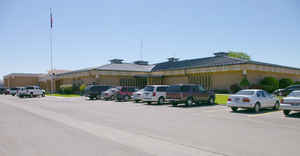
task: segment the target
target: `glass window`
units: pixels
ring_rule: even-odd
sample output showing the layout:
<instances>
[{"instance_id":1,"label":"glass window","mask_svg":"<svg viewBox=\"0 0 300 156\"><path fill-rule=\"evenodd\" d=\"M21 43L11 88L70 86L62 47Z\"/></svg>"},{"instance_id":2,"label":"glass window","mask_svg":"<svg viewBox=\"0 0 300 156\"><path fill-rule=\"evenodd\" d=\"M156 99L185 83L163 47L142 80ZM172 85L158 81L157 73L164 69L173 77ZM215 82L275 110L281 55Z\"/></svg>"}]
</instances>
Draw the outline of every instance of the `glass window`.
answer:
<instances>
[{"instance_id":1,"label":"glass window","mask_svg":"<svg viewBox=\"0 0 300 156\"><path fill-rule=\"evenodd\" d=\"M266 97L265 92L264 91L260 91L262 96L262 97Z\"/></svg>"},{"instance_id":2,"label":"glass window","mask_svg":"<svg viewBox=\"0 0 300 156\"><path fill-rule=\"evenodd\" d=\"M26 89L34 89L34 87L26 87Z\"/></svg>"},{"instance_id":3,"label":"glass window","mask_svg":"<svg viewBox=\"0 0 300 156\"><path fill-rule=\"evenodd\" d=\"M157 92L165 92L167 89L167 87L158 87L157 90Z\"/></svg>"},{"instance_id":4,"label":"glass window","mask_svg":"<svg viewBox=\"0 0 300 156\"><path fill-rule=\"evenodd\" d=\"M136 90L137 89L130 87L132 88L128 88L128 92L135 92Z\"/></svg>"},{"instance_id":5,"label":"glass window","mask_svg":"<svg viewBox=\"0 0 300 156\"><path fill-rule=\"evenodd\" d=\"M252 91L247 91L243 90L238 92L237 91L236 95L252 95L256 92Z\"/></svg>"},{"instance_id":6,"label":"glass window","mask_svg":"<svg viewBox=\"0 0 300 156\"><path fill-rule=\"evenodd\" d=\"M144 88L144 92L145 91L153 92L154 91L154 87L152 86L147 86Z\"/></svg>"},{"instance_id":7,"label":"glass window","mask_svg":"<svg viewBox=\"0 0 300 156\"><path fill-rule=\"evenodd\" d=\"M290 97L300 97L300 92L292 92L287 96Z\"/></svg>"},{"instance_id":8,"label":"glass window","mask_svg":"<svg viewBox=\"0 0 300 156\"><path fill-rule=\"evenodd\" d=\"M197 86L193 86L192 89L193 92L199 92L199 87Z\"/></svg>"},{"instance_id":9,"label":"glass window","mask_svg":"<svg viewBox=\"0 0 300 156\"><path fill-rule=\"evenodd\" d=\"M172 86L171 86L167 88L167 92L180 92L180 86L174 85Z\"/></svg>"},{"instance_id":10,"label":"glass window","mask_svg":"<svg viewBox=\"0 0 300 156\"><path fill-rule=\"evenodd\" d=\"M127 87L123 87L121 90L122 92L126 92L127 91Z\"/></svg>"},{"instance_id":11,"label":"glass window","mask_svg":"<svg viewBox=\"0 0 300 156\"><path fill-rule=\"evenodd\" d=\"M205 90L202 86L198 86L200 92L204 92Z\"/></svg>"},{"instance_id":12,"label":"glass window","mask_svg":"<svg viewBox=\"0 0 300 156\"><path fill-rule=\"evenodd\" d=\"M189 92L190 91L190 87L192 86L182 86L181 89L182 92Z\"/></svg>"}]
</instances>

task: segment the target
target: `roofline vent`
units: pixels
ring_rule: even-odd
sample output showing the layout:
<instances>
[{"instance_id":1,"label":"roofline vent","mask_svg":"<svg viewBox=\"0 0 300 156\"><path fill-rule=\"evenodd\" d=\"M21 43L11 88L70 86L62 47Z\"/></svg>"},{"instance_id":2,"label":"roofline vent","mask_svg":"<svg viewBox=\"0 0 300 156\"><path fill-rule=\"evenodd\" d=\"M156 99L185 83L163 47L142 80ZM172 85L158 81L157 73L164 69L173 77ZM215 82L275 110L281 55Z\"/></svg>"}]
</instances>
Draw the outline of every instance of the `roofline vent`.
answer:
<instances>
[{"instance_id":1,"label":"roofline vent","mask_svg":"<svg viewBox=\"0 0 300 156\"><path fill-rule=\"evenodd\" d=\"M114 59L110 60L111 64L122 64L124 60L122 59Z\"/></svg>"},{"instance_id":2,"label":"roofline vent","mask_svg":"<svg viewBox=\"0 0 300 156\"><path fill-rule=\"evenodd\" d=\"M168 57L168 62L175 62L179 61L179 58L171 57L169 59Z\"/></svg>"},{"instance_id":3,"label":"roofline vent","mask_svg":"<svg viewBox=\"0 0 300 156\"><path fill-rule=\"evenodd\" d=\"M133 64L142 65L148 65L148 61L138 60L133 62L135 63Z\"/></svg>"},{"instance_id":4,"label":"roofline vent","mask_svg":"<svg viewBox=\"0 0 300 156\"><path fill-rule=\"evenodd\" d=\"M228 56L229 53L227 52L217 52L213 54L217 57L221 57Z\"/></svg>"}]
</instances>

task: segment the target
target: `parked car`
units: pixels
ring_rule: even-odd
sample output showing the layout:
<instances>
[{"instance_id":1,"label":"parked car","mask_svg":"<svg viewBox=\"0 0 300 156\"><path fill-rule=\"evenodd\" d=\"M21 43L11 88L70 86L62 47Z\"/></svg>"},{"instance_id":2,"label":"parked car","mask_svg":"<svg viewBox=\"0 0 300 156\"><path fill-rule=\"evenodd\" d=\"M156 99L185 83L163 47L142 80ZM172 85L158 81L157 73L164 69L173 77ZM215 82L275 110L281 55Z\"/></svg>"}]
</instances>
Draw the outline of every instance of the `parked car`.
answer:
<instances>
[{"instance_id":1,"label":"parked car","mask_svg":"<svg viewBox=\"0 0 300 156\"><path fill-rule=\"evenodd\" d=\"M18 87L17 94L16 95L21 98L27 96L27 91L25 87Z\"/></svg>"},{"instance_id":2,"label":"parked car","mask_svg":"<svg viewBox=\"0 0 300 156\"><path fill-rule=\"evenodd\" d=\"M288 116L291 111L300 111L300 91L295 91L291 92L287 97L281 99L280 109L283 110L284 115Z\"/></svg>"},{"instance_id":3,"label":"parked car","mask_svg":"<svg viewBox=\"0 0 300 156\"><path fill-rule=\"evenodd\" d=\"M8 89L4 88L0 88L0 94L5 94L5 95L9 94L9 93Z\"/></svg>"},{"instance_id":4,"label":"parked car","mask_svg":"<svg viewBox=\"0 0 300 156\"><path fill-rule=\"evenodd\" d=\"M144 89L141 89L133 93L132 98L135 102L138 102L143 100L143 97Z\"/></svg>"},{"instance_id":5,"label":"parked car","mask_svg":"<svg viewBox=\"0 0 300 156\"><path fill-rule=\"evenodd\" d=\"M242 108L251 109L255 111L255 112L259 112L262 108L273 108L274 110L278 110L280 106L280 103L278 98L273 95L270 94L263 90L257 89L248 89L246 90L242 90L233 95L231 95L228 99L227 106L231 108L233 111L237 111L239 109L237 108Z\"/></svg>"},{"instance_id":6,"label":"parked car","mask_svg":"<svg viewBox=\"0 0 300 156\"><path fill-rule=\"evenodd\" d=\"M291 93L291 92L296 90L300 90L300 85L292 85L290 86L289 86L285 88L280 90L277 94L277 95L282 96L286 96Z\"/></svg>"},{"instance_id":7,"label":"parked car","mask_svg":"<svg viewBox=\"0 0 300 156\"><path fill-rule=\"evenodd\" d=\"M102 92L103 92L111 88L112 88L112 86L108 86L96 85L90 85L86 87L85 92L85 96L89 98L90 99L101 99Z\"/></svg>"},{"instance_id":8,"label":"parked car","mask_svg":"<svg viewBox=\"0 0 300 156\"><path fill-rule=\"evenodd\" d=\"M129 101L127 100L131 99L132 96L135 91L136 93L137 89L134 87L121 87L121 88L116 95L116 100L119 101Z\"/></svg>"},{"instance_id":9,"label":"parked car","mask_svg":"<svg viewBox=\"0 0 300 156\"><path fill-rule=\"evenodd\" d=\"M120 89L120 87L113 87L115 88L111 88L107 90L102 93L102 96L104 100L114 100L117 93Z\"/></svg>"},{"instance_id":10,"label":"parked car","mask_svg":"<svg viewBox=\"0 0 300 156\"><path fill-rule=\"evenodd\" d=\"M38 86L28 86L24 87L19 87L17 93L18 96L21 97L35 97L40 96L44 97L45 95L45 90L43 90Z\"/></svg>"},{"instance_id":11,"label":"parked car","mask_svg":"<svg viewBox=\"0 0 300 156\"><path fill-rule=\"evenodd\" d=\"M143 98L142 96L143 101L149 103L147 104L151 104L153 102L157 102L157 104L164 104L166 99L167 90L168 86L166 85L149 85L144 88Z\"/></svg>"},{"instance_id":12,"label":"parked car","mask_svg":"<svg viewBox=\"0 0 300 156\"><path fill-rule=\"evenodd\" d=\"M15 96L17 93L17 88L15 86L14 88L10 88L9 90L9 94L13 96Z\"/></svg>"},{"instance_id":13,"label":"parked car","mask_svg":"<svg viewBox=\"0 0 300 156\"><path fill-rule=\"evenodd\" d=\"M177 106L178 104L185 103L186 106L190 106L194 104L199 104L202 102L207 102L211 104L214 104L215 100L215 94L211 91L205 90L201 85L187 84L182 84L178 85L172 85L167 88L166 98L167 102L171 103L173 106Z\"/></svg>"}]
</instances>

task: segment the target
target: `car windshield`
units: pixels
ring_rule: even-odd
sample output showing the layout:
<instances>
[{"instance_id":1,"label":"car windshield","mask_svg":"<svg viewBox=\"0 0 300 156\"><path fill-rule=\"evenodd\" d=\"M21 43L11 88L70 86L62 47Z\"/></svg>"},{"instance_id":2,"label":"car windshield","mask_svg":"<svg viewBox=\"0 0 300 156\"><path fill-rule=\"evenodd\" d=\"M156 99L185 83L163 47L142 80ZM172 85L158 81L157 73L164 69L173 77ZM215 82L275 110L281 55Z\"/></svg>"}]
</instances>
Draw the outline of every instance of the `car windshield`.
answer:
<instances>
[{"instance_id":1,"label":"car windshield","mask_svg":"<svg viewBox=\"0 0 300 156\"><path fill-rule=\"evenodd\" d=\"M152 86L146 86L144 89L144 91L148 91L152 92L154 89L154 87Z\"/></svg>"},{"instance_id":2,"label":"car windshield","mask_svg":"<svg viewBox=\"0 0 300 156\"><path fill-rule=\"evenodd\" d=\"M17 90L17 88L12 88L9 90Z\"/></svg>"},{"instance_id":3,"label":"car windshield","mask_svg":"<svg viewBox=\"0 0 300 156\"><path fill-rule=\"evenodd\" d=\"M26 89L35 89L32 87L26 87Z\"/></svg>"},{"instance_id":4,"label":"car windshield","mask_svg":"<svg viewBox=\"0 0 300 156\"><path fill-rule=\"evenodd\" d=\"M167 92L180 92L181 91L181 87L179 86L171 86L167 88Z\"/></svg>"},{"instance_id":5,"label":"car windshield","mask_svg":"<svg viewBox=\"0 0 300 156\"><path fill-rule=\"evenodd\" d=\"M254 93L254 91L244 91L246 90L242 91L244 90L237 92L236 95L253 95Z\"/></svg>"},{"instance_id":6,"label":"car windshield","mask_svg":"<svg viewBox=\"0 0 300 156\"><path fill-rule=\"evenodd\" d=\"M289 94L288 97L300 97L300 92L293 92Z\"/></svg>"}]
</instances>

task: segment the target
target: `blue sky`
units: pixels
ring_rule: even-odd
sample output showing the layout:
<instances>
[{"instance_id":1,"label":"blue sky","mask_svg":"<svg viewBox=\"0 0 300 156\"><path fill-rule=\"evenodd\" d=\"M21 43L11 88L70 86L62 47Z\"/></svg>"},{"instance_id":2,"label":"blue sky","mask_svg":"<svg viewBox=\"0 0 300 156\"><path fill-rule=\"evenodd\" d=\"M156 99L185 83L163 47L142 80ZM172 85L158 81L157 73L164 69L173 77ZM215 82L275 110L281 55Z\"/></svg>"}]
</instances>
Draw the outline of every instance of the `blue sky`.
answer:
<instances>
[{"instance_id":1,"label":"blue sky","mask_svg":"<svg viewBox=\"0 0 300 156\"><path fill-rule=\"evenodd\" d=\"M243 51L249 54L254 60L291 66L300 67L300 2L296 0L223 0L209 0L205 1L197 0L126 0L86 0L82 1L64 0L51 0L47 1L35 0L0 0L0 52L1 56L0 67L0 77L13 72L44 73L49 69L49 8L52 7L54 11L54 67L58 69L68 69L72 70L106 64L111 58L122 58L129 62L140 60L140 40L144 41L143 58L151 63L163 62L168 57L174 56L184 59L212 56L213 52L230 50Z\"/></svg>"}]
</instances>

